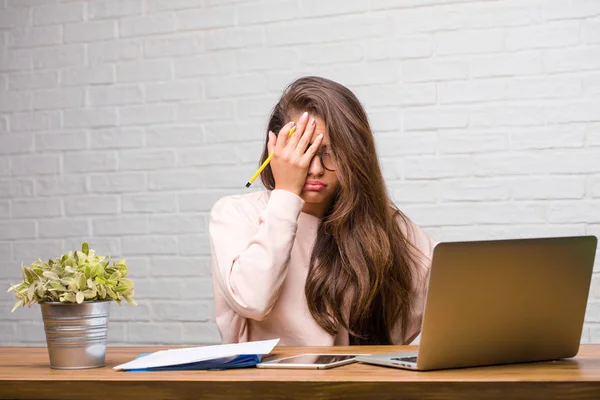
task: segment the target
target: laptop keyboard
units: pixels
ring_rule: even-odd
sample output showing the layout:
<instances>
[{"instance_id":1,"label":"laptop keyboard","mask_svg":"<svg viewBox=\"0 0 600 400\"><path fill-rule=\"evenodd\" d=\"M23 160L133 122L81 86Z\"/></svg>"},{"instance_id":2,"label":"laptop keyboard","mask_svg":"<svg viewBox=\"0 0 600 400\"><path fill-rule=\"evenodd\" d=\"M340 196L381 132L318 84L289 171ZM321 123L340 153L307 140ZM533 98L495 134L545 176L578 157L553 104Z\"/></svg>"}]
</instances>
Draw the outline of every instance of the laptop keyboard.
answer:
<instances>
[{"instance_id":1,"label":"laptop keyboard","mask_svg":"<svg viewBox=\"0 0 600 400\"><path fill-rule=\"evenodd\" d=\"M395 361L415 362L417 362L417 357L415 356L411 357L398 357L390 358L390 360Z\"/></svg>"}]
</instances>

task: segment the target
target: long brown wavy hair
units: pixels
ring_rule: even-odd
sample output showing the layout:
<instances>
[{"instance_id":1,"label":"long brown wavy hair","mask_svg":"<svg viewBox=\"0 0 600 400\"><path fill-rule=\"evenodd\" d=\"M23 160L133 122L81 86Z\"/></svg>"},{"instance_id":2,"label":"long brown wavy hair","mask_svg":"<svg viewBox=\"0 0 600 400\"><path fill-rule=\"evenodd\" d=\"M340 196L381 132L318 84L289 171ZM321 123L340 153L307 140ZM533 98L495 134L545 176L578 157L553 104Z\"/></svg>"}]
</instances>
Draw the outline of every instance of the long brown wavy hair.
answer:
<instances>
[{"instance_id":1,"label":"long brown wavy hair","mask_svg":"<svg viewBox=\"0 0 600 400\"><path fill-rule=\"evenodd\" d=\"M340 325L348 330L350 344L391 344L391 331L400 323L402 340L406 340L406 329L413 304L411 300L413 279L418 279L415 267L414 249L399 225L410 226L406 218L390 200L379 165L373 135L364 109L354 94L341 84L319 77L302 77L286 87L281 98L272 111L267 129L277 133L293 116L305 111L324 119L330 140L330 147L336 163L336 173L340 184L332 204L321 220L311 257L305 290L308 307L313 317L321 327L331 335L337 335ZM261 173L261 180L268 190L274 190L275 182L270 166ZM268 132L260 163L268 157Z\"/></svg>"}]
</instances>

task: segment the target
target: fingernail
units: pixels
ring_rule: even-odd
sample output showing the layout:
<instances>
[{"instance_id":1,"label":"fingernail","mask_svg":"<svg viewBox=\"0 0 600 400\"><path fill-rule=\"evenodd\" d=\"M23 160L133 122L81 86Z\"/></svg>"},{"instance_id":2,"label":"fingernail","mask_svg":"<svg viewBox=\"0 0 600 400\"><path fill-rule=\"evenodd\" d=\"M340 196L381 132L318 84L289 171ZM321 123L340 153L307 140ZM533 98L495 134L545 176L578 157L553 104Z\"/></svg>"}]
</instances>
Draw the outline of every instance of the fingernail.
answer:
<instances>
[{"instance_id":1,"label":"fingernail","mask_svg":"<svg viewBox=\"0 0 600 400\"><path fill-rule=\"evenodd\" d=\"M313 117L310 122L311 126L314 126L315 124L315 120Z\"/></svg>"},{"instance_id":2,"label":"fingernail","mask_svg":"<svg viewBox=\"0 0 600 400\"><path fill-rule=\"evenodd\" d=\"M324 138L323 137L323 134L319 134L318 137L320 139Z\"/></svg>"},{"instance_id":3,"label":"fingernail","mask_svg":"<svg viewBox=\"0 0 600 400\"><path fill-rule=\"evenodd\" d=\"M308 112L304 112L302 116L302 118L306 118L308 116Z\"/></svg>"}]
</instances>

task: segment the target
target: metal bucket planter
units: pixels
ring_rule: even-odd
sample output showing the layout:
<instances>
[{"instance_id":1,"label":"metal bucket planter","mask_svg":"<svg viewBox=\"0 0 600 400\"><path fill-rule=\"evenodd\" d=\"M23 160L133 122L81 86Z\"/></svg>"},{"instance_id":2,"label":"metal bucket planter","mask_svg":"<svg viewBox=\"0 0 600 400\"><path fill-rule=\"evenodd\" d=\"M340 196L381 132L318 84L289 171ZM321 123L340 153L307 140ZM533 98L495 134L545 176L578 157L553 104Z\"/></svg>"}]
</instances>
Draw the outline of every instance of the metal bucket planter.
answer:
<instances>
[{"instance_id":1,"label":"metal bucket planter","mask_svg":"<svg viewBox=\"0 0 600 400\"><path fill-rule=\"evenodd\" d=\"M81 369L101 367L105 366L106 343L108 328L110 301L99 301L97 302L86 302L79 304L54 302L50 303L40 303L41 307L51 368L58 369Z\"/></svg>"}]
</instances>

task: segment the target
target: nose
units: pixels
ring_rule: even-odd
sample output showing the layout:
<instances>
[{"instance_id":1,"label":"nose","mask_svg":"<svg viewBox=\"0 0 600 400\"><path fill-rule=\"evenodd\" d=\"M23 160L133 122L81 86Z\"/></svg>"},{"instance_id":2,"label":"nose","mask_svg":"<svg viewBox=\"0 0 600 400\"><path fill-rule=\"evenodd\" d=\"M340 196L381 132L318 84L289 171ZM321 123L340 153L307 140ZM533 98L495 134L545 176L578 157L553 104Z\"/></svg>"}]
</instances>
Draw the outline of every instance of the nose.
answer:
<instances>
[{"instance_id":1,"label":"nose","mask_svg":"<svg viewBox=\"0 0 600 400\"><path fill-rule=\"evenodd\" d=\"M324 171L324 169L321 163L319 156L315 154L315 155L311 160L310 164L309 165L308 174L314 176L319 176L323 175Z\"/></svg>"}]
</instances>

